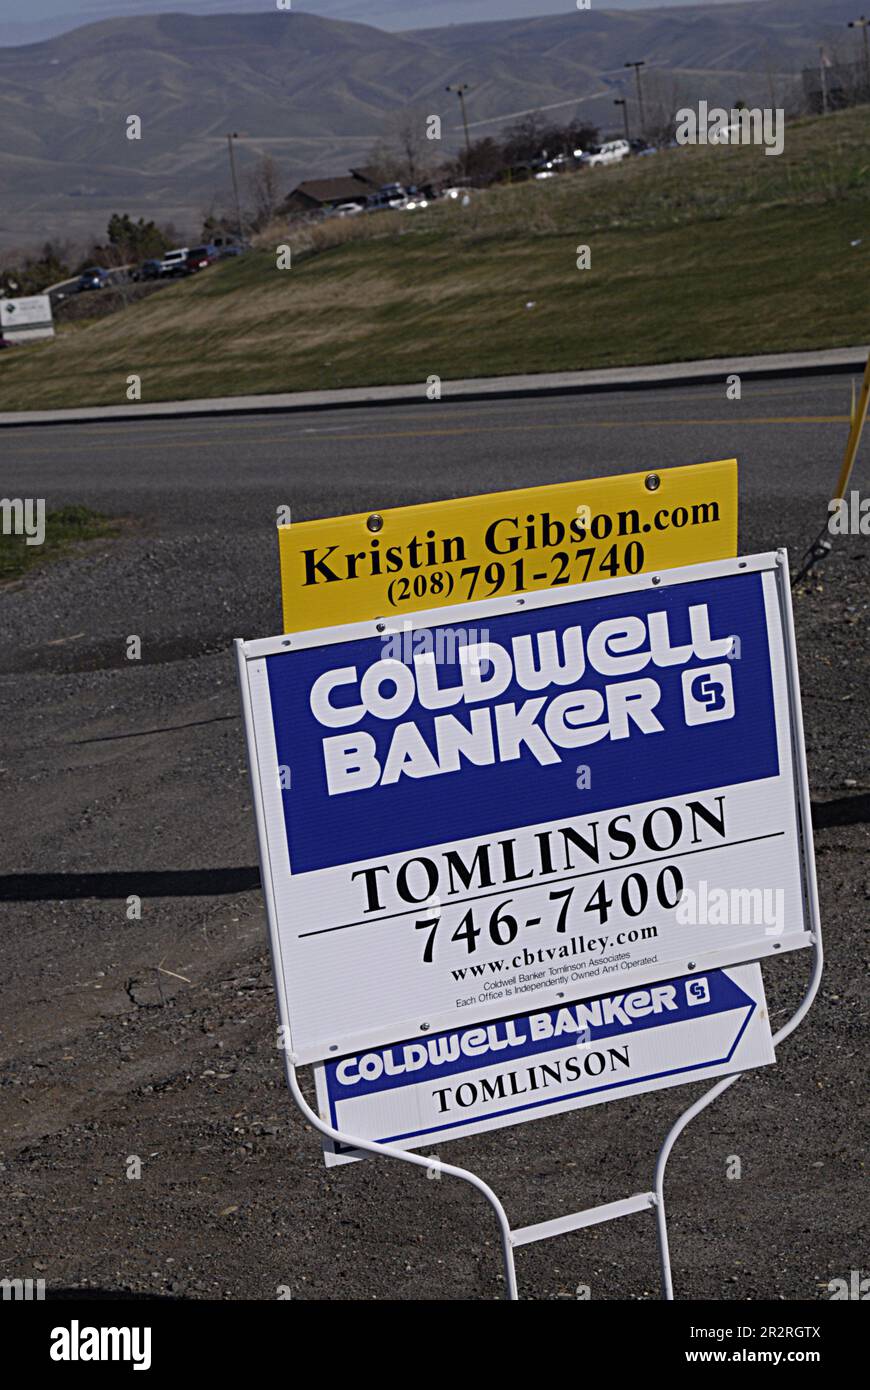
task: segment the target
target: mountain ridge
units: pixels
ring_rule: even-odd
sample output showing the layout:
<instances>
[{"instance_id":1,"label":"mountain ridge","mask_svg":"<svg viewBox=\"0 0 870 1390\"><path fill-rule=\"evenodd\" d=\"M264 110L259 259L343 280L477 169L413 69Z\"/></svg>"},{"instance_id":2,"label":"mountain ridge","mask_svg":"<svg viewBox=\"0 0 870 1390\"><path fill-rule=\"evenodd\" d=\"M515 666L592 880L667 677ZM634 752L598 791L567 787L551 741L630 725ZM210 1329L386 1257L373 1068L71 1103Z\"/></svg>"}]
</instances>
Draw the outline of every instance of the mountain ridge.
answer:
<instances>
[{"instance_id":1,"label":"mountain ridge","mask_svg":"<svg viewBox=\"0 0 870 1390\"><path fill-rule=\"evenodd\" d=\"M111 210L175 221L182 236L198 235L199 219L214 198L228 200L226 131L239 131L238 158L242 176L264 153L274 156L288 190L302 178L340 173L365 157L392 112L413 104L442 117L445 153L457 150L462 138L457 103L444 89L450 83L469 82L468 115L474 136L493 134L516 113L540 108L562 121L577 116L608 128L616 125L614 97L635 101L633 74L623 69L625 59L645 54L647 101L671 103L684 93L726 104L742 99L769 104L779 78L816 59L820 27L814 19L815 0L736 0L710 9L593 11L389 33L351 20L333 20L299 11L202 17L172 13L103 20L41 43L0 50L0 246L31 245L61 233L82 239L102 232ZM829 0L829 20L844 26L854 0ZM135 114L142 120L142 141L126 140L127 116Z\"/></svg>"},{"instance_id":2,"label":"mountain ridge","mask_svg":"<svg viewBox=\"0 0 870 1390\"><path fill-rule=\"evenodd\" d=\"M307 10L327 18L359 21L390 32L400 32L431 25L433 18L433 0L306 0ZM111 12L114 6L123 2L129 12L131 0L103 0L79 16L58 12L27 20L0 21L0 47L29 44L68 32L100 19L123 17ZM469 21L469 9L480 12L470 16L474 22L535 17L558 11L558 0L437 0L434 7L439 27ZM272 7L267 0L187 0L174 7L176 11L204 15L238 12L250 13ZM606 8L663 8L663 0L607 0ZM136 13L150 13L167 8L164 0L132 0ZM671 5L693 4L698 0L671 0ZM703 0L708 5L728 3L732 0Z\"/></svg>"}]
</instances>

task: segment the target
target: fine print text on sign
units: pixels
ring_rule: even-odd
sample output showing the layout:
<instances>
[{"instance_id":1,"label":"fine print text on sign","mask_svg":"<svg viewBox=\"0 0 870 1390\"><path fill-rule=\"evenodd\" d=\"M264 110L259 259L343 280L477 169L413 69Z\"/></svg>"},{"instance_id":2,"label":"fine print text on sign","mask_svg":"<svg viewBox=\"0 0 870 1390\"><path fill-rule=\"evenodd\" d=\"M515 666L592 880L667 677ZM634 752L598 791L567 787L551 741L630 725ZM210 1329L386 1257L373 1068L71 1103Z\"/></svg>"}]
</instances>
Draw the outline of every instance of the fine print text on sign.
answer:
<instances>
[{"instance_id":1,"label":"fine print text on sign","mask_svg":"<svg viewBox=\"0 0 870 1390\"><path fill-rule=\"evenodd\" d=\"M290 632L391 615L402 615L458 603L607 579L735 556L737 540L737 462L725 461L531 488L282 526L278 532L285 631Z\"/></svg>"},{"instance_id":2,"label":"fine print text on sign","mask_svg":"<svg viewBox=\"0 0 870 1390\"><path fill-rule=\"evenodd\" d=\"M775 1062L760 967L756 963L670 980L593 999L414 1040L316 1065L315 1069L320 1117L347 1135L406 1148L417 1148L661 1088L738 1072ZM329 1167L367 1154L325 1141L324 1156Z\"/></svg>"},{"instance_id":3,"label":"fine print text on sign","mask_svg":"<svg viewBox=\"0 0 870 1390\"><path fill-rule=\"evenodd\" d=\"M811 854L811 828L800 824L799 792L805 792L803 749L796 744L793 637L783 592L783 553L442 610L412 625L369 624L238 645L264 873L282 1009L295 1062L311 1061L683 974L729 966L809 944L805 854Z\"/></svg>"}]
</instances>

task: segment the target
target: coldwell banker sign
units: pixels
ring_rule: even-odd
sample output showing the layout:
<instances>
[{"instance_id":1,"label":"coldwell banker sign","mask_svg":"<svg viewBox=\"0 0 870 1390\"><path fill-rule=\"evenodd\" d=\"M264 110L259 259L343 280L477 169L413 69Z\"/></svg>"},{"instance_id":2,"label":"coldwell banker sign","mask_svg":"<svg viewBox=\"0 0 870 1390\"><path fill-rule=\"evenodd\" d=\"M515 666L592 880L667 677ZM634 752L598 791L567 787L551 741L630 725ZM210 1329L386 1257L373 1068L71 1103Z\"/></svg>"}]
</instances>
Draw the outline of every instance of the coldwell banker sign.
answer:
<instances>
[{"instance_id":1,"label":"coldwell banker sign","mask_svg":"<svg viewBox=\"0 0 870 1390\"><path fill-rule=\"evenodd\" d=\"M768 1064L775 1060L759 964L750 964L612 993L598 998L425 1037L329 1062L315 1067L320 1115L342 1133L412 1149L644 1092ZM330 1142L324 1146L327 1165L349 1161L364 1154Z\"/></svg>"},{"instance_id":2,"label":"coldwell banker sign","mask_svg":"<svg viewBox=\"0 0 870 1390\"><path fill-rule=\"evenodd\" d=\"M795 730L796 678L780 556L766 555L433 611L409 623L367 623L238 645L263 871L281 1005L293 1061L315 1061L703 970L707 972L808 944L805 883L799 801L806 770ZM733 910L739 894L776 911Z\"/></svg>"}]
</instances>

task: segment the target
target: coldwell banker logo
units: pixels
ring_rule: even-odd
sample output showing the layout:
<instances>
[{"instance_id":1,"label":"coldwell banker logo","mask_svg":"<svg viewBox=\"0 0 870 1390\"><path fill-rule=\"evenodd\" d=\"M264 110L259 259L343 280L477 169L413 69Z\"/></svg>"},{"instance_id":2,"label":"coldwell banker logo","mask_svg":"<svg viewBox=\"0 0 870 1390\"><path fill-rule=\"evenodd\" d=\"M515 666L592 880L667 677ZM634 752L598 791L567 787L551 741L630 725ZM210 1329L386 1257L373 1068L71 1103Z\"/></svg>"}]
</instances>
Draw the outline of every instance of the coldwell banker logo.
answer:
<instances>
[{"instance_id":1,"label":"coldwell banker logo","mask_svg":"<svg viewBox=\"0 0 870 1390\"><path fill-rule=\"evenodd\" d=\"M731 719L734 715L734 702L731 669L728 663L721 663L701 671L691 670L682 672L683 699L686 724L690 727L709 723L718 720Z\"/></svg>"},{"instance_id":2,"label":"coldwell banker logo","mask_svg":"<svg viewBox=\"0 0 870 1390\"><path fill-rule=\"evenodd\" d=\"M451 663L438 662L436 650L386 657L379 637L363 636L266 658L277 766L293 766L293 792L281 790L289 858L294 874L509 829L527 812L536 825L577 815L577 759L595 770L582 799L584 814L776 776L779 757L763 587L758 573L720 576L556 603L528 599L518 611L486 612L487 640L474 639Z\"/></svg>"},{"instance_id":3,"label":"coldwell banker logo","mask_svg":"<svg viewBox=\"0 0 870 1390\"><path fill-rule=\"evenodd\" d=\"M508 643L480 642L465 648L458 670L446 675L432 652L415 653L410 663L383 657L363 669L347 665L328 670L316 678L310 690L310 709L321 728L347 731L327 735L322 742L328 794L332 796L458 771L463 757L478 767L530 758L542 767L560 763L563 750L663 733L665 726L657 712L663 696L659 680L640 671L727 657L733 649L734 636L713 636L707 604L695 604L688 607L689 643L674 643L665 611L606 619L585 631L580 624L514 636ZM735 708L730 663L726 659L682 671L683 715L688 727L734 718ZM434 745L427 741L413 713L438 711L433 720ZM380 736L355 726L372 717L385 731ZM589 672L605 678L602 688L580 684ZM531 697L520 701L502 697L516 686ZM446 710L463 705L468 708L468 724Z\"/></svg>"},{"instance_id":4,"label":"coldwell banker logo","mask_svg":"<svg viewBox=\"0 0 870 1390\"><path fill-rule=\"evenodd\" d=\"M706 977L701 977L690 980L686 985L686 1000L688 1005L695 1006L706 1004L710 999L710 990L709 983Z\"/></svg>"}]
</instances>

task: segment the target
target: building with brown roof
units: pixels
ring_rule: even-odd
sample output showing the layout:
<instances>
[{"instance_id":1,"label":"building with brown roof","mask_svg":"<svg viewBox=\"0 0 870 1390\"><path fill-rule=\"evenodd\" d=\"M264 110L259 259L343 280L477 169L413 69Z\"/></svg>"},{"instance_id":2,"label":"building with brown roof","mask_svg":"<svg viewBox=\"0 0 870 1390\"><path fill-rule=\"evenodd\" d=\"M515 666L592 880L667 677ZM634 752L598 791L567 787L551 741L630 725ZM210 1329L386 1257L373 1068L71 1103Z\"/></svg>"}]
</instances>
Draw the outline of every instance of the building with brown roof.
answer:
<instances>
[{"instance_id":1,"label":"building with brown roof","mask_svg":"<svg viewBox=\"0 0 870 1390\"><path fill-rule=\"evenodd\" d=\"M370 195L377 191L378 183L363 170L351 170L349 176L307 180L299 184L288 196L281 210L288 213L308 213L327 210L348 202L363 204Z\"/></svg>"}]
</instances>

